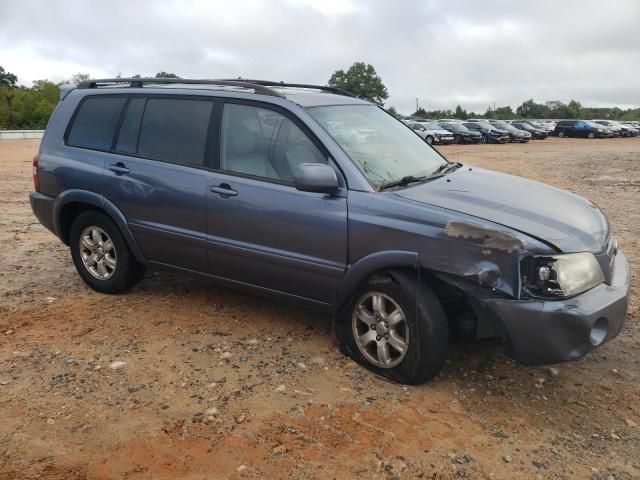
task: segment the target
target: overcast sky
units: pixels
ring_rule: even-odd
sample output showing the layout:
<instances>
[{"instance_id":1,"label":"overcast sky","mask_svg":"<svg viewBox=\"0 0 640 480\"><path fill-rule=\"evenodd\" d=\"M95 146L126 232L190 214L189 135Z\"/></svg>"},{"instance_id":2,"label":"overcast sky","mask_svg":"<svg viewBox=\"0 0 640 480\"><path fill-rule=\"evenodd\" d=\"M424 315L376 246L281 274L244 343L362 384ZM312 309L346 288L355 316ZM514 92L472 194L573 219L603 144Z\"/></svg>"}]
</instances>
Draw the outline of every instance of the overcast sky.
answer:
<instances>
[{"instance_id":1,"label":"overcast sky","mask_svg":"<svg viewBox=\"0 0 640 480\"><path fill-rule=\"evenodd\" d=\"M325 84L336 69L349 67L355 60L372 63L391 93L386 105L392 105L405 114L415 110L416 97L424 108L454 108L459 103L468 110L483 111L490 105L515 107L531 96L537 101L577 99L587 106L640 107L640 0L491 0L404 1L312 0L165 1L95 0L0 0L0 65L19 76L19 82L29 86L34 79L62 80L77 72L87 72L95 78L137 74L152 75L162 70L193 78L241 77Z\"/></svg>"}]
</instances>

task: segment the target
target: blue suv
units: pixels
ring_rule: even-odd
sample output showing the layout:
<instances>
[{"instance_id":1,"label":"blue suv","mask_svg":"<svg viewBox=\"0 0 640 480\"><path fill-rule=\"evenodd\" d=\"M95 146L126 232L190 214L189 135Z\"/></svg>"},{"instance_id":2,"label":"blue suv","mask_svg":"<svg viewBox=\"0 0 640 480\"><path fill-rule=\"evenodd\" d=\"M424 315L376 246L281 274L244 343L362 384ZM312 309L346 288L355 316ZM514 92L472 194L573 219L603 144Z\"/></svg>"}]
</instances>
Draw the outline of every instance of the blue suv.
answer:
<instances>
[{"instance_id":1,"label":"blue suv","mask_svg":"<svg viewBox=\"0 0 640 480\"><path fill-rule=\"evenodd\" d=\"M453 332L481 338L499 337L505 342L508 354L527 365L575 360L619 334L626 315L630 272L603 213L594 204L578 196L528 180L448 161L407 126L375 105L329 87L246 80L114 79L85 81L74 88L65 86L33 163L34 192L29 196L36 218L67 245L79 275L93 290L119 294L139 282L147 269L167 268L208 277L219 284L321 307L333 314L335 330L343 351L368 368L395 381L414 384L432 378L442 368Z\"/></svg>"}]
</instances>

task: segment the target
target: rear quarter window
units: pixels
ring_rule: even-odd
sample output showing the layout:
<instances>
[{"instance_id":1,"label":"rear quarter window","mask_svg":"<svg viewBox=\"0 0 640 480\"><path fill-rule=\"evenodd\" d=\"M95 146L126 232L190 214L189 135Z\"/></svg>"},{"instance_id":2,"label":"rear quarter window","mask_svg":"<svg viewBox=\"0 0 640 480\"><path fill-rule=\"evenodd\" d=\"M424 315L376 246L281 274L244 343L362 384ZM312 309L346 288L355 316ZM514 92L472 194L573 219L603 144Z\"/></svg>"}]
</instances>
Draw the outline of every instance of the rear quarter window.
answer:
<instances>
[{"instance_id":1,"label":"rear quarter window","mask_svg":"<svg viewBox=\"0 0 640 480\"><path fill-rule=\"evenodd\" d=\"M97 96L95 97L87 97L81 104L75 116L67 137L67 145L98 150L110 150L112 146L113 141L119 118L126 99L122 97L109 97Z\"/></svg>"}]
</instances>

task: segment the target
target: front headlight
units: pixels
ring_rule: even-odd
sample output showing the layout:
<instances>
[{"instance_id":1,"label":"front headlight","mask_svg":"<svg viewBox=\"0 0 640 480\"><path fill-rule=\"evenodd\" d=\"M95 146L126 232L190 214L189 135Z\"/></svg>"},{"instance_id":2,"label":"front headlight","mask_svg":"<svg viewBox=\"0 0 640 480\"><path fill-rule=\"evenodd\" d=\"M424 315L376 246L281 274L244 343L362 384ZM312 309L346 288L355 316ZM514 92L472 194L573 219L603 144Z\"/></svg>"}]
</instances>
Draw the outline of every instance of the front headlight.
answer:
<instances>
[{"instance_id":1,"label":"front headlight","mask_svg":"<svg viewBox=\"0 0 640 480\"><path fill-rule=\"evenodd\" d=\"M562 254L550 256L530 257L523 259L521 264L522 282L525 293L533 297L565 298L574 296L584 292L604 282L604 276L598 262L593 254L589 252Z\"/></svg>"}]
</instances>

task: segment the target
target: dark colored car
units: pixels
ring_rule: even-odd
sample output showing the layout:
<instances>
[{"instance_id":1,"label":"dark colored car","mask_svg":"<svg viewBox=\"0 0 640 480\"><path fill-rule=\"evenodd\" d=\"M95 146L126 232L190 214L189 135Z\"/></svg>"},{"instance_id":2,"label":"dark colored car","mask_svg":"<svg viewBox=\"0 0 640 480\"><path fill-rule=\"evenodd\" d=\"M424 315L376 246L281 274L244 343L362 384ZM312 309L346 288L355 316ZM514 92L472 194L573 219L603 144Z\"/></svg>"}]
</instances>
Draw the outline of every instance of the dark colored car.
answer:
<instances>
[{"instance_id":1,"label":"dark colored car","mask_svg":"<svg viewBox=\"0 0 640 480\"><path fill-rule=\"evenodd\" d=\"M512 125L517 128L530 133L532 139L537 140L541 140L546 139L549 135L546 130L536 127L528 121L516 120L511 122Z\"/></svg>"},{"instance_id":2,"label":"dark colored car","mask_svg":"<svg viewBox=\"0 0 640 480\"><path fill-rule=\"evenodd\" d=\"M489 120L489 122L497 128L508 132L511 142L515 142L524 143L528 142L531 138L531 134L529 132L519 129L508 123L502 120Z\"/></svg>"},{"instance_id":3,"label":"dark colored car","mask_svg":"<svg viewBox=\"0 0 640 480\"><path fill-rule=\"evenodd\" d=\"M580 137L593 139L594 138L603 138L610 137L611 133L604 126L595 124L585 120L560 120L556 125L554 132L554 134L560 137Z\"/></svg>"},{"instance_id":4,"label":"dark colored car","mask_svg":"<svg viewBox=\"0 0 640 480\"><path fill-rule=\"evenodd\" d=\"M482 134L485 139L486 143L505 143L509 142L510 138L509 132L498 128L486 121L468 121L463 123L468 129L477 131Z\"/></svg>"},{"instance_id":5,"label":"dark colored car","mask_svg":"<svg viewBox=\"0 0 640 480\"><path fill-rule=\"evenodd\" d=\"M454 143L458 144L483 143L486 141L484 137L480 132L474 131L469 129L460 122L454 121L447 122L443 121L438 122L441 127L453 133Z\"/></svg>"},{"instance_id":6,"label":"dark colored car","mask_svg":"<svg viewBox=\"0 0 640 480\"><path fill-rule=\"evenodd\" d=\"M575 360L616 336L624 324L629 292L629 268L604 215L590 200L526 179L450 162L381 107L328 87L249 80L113 79L81 82L77 88L64 88L32 166L35 191L30 194L32 209L39 221L67 244L79 275L91 288L104 293L120 293L141 282L146 270L162 268L203 276L215 283L284 300L302 302L332 313L341 349L372 371L399 382L418 383L435 376L444 364L452 331L463 330L476 338L502 337L512 357L529 365Z\"/></svg>"}]
</instances>

